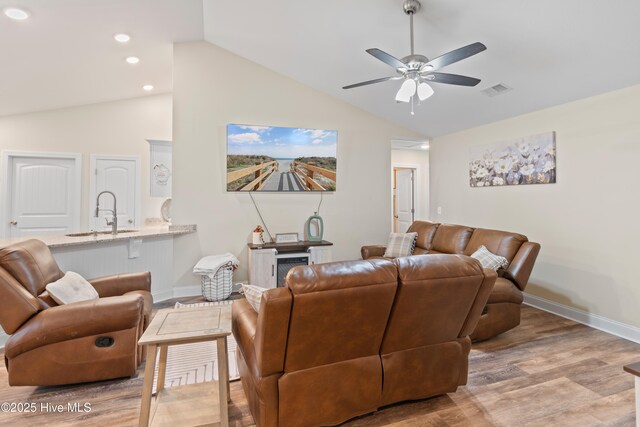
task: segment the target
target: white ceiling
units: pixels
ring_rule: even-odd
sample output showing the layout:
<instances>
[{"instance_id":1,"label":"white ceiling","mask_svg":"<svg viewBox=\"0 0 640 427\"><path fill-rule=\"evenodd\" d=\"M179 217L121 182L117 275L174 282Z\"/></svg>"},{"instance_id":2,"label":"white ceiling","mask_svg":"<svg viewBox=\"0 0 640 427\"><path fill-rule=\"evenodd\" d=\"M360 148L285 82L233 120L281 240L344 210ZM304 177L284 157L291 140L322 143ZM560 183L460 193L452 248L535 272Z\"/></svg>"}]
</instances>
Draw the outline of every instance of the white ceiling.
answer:
<instances>
[{"instance_id":1,"label":"white ceiling","mask_svg":"<svg viewBox=\"0 0 640 427\"><path fill-rule=\"evenodd\" d=\"M395 150L412 150L423 151L428 150L429 144L427 140L391 140L391 148Z\"/></svg>"},{"instance_id":2,"label":"white ceiling","mask_svg":"<svg viewBox=\"0 0 640 427\"><path fill-rule=\"evenodd\" d=\"M258 63L428 136L437 136L551 106L640 83L640 1L559 0L422 0L422 10L415 16L416 52L431 58L475 41L484 42L489 50L447 68L442 71L478 77L483 81L475 88L432 84L436 93L410 116L408 104L396 104L393 98L401 82L389 82L344 91L340 88L347 84L392 75L394 71L365 52L366 48L377 47L399 57L409 54L409 19L401 10L402 0L324 0L320 1L262 0L225 1L204 0L205 39ZM491 99L479 91L501 82L514 90Z\"/></svg>"},{"instance_id":3,"label":"white ceiling","mask_svg":"<svg viewBox=\"0 0 640 427\"><path fill-rule=\"evenodd\" d=\"M364 52L367 48L378 47L400 58L409 53L408 18L401 10L402 0L324 0L320 1L264 0L223 1L217 0L191 0L0 0L0 8L18 6L32 13L30 20L15 23L0 14L0 115L34 111L142 96L141 85L154 84L156 93L171 91L172 43L204 39L301 82L431 137L456 131L608 91L640 83L640 27L636 24L640 13L640 0L618 0L608 3L597 0L457 0L423 0L423 7L415 19L416 51L431 58L478 40L486 44L489 50L443 70L482 78L480 85L470 88L433 84L436 93L410 116L408 104L396 104L393 99L400 82L396 81L343 91L343 85L394 74L392 69ZM499 82L515 89L492 99L480 91ZM116 32L129 32L134 39L126 45L118 45L112 38ZM124 62L125 56L138 55L142 61L134 67Z\"/></svg>"},{"instance_id":4,"label":"white ceiling","mask_svg":"<svg viewBox=\"0 0 640 427\"><path fill-rule=\"evenodd\" d=\"M24 21L13 21L0 13L0 115L13 114L136 97L149 94L141 89L144 84L155 85L153 93L171 92L172 88L172 43L203 39L202 0L0 0L0 9L13 6L30 11L31 17ZM131 34L131 41L122 45L114 41L113 35L120 32ZM125 62L126 56L139 56L140 62L133 66Z\"/></svg>"}]
</instances>

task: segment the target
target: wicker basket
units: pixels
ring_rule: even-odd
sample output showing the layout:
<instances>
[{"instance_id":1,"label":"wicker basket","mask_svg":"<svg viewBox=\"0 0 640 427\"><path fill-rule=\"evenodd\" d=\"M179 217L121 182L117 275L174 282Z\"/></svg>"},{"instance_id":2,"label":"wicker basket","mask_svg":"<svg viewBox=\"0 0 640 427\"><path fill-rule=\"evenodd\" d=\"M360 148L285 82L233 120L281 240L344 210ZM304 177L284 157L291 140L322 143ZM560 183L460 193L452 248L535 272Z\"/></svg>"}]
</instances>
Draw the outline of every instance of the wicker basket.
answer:
<instances>
[{"instance_id":1,"label":"wicker basket","mask_svg":"<svg viewBox=\"0 0 640 427\"><path fill-rule=\"evenodd\" d=\"M201 275L202 293L203 297L208 301L219 301L227 299L230 295L232 291L233 266L231 262L229 262L218 268L212 280L208 275Z\"/></svg>"}]
</instances>

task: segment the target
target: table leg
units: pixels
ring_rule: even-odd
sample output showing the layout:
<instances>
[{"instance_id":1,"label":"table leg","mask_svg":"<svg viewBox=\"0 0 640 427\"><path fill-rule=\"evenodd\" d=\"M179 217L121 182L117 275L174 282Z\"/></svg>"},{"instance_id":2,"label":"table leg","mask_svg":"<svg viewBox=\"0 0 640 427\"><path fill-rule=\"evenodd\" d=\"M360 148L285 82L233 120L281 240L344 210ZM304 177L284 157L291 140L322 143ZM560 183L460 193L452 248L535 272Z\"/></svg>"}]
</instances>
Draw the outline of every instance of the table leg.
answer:
<instances>
[{"instance_id":1,"label":"table leg","mask_svg":"<svg viewBox=\"0 0 640 427\"><path fill-rule=\"evenodd\" d=\"M151 344L147 346L146 363L144 374L144 380L142 394L142 398L139 421L139 427L146 427L149 425L149 421L153 384L157 353L157 345Z\"/></svg>"},{"instance_id":2,"label":"table leg","mask_svg":"<svg viewBox=\"0 0 640 427\"><path fill-rule=\"evenodd\" d=\"M168 345L161 345L160 348L159 364L158 369L157 385L156 388L158 394L164 387L166 372L167 357L168 349Z\"/></svg>"},{"instance_id":3,"label":"table leg","mask_svg":"<svg viewBox=\"0 0 640 427\"><path fill-rule=\"evenodd\" d=\"M228 361L226 357L227 351L227 345L226 336L217 339L218 369L218 374L219 378L218 382L219 390L220 418L220 427L229 427L228 414Z\"/></svg>"},{"instance_id":4,"label":"table leg","mask_svg":"<svg viewBox=\"0 0 640 427\"><path fill-rule=\"evenodd\" d=\"M230 390L229 372L228 351L228 346L227 337L224 338L225 342L225 358L227 369L227 401L231 403Z\"/></svg>"},{"instance_id":5,"label":"table leg","mask_svg":"<svg viewBox=\"0 0 640 427\"><path fill-rule=\"evenodd\" d=\"M640 427L640 377L635 377L635 386L636 408L636 427Z\"/></svg>"}]
</instances>

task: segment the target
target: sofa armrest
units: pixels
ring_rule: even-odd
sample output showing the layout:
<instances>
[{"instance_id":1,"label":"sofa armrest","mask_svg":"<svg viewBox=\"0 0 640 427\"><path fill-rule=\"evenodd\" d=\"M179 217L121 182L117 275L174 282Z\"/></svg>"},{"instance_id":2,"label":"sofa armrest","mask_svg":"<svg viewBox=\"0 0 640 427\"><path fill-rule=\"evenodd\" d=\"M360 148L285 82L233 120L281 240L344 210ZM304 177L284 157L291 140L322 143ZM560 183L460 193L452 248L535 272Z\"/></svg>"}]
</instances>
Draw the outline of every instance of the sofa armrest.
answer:
<instances>
[{"instance_id":1,"label":"sofa armrest","mask_svg":"<svg viewBox=\"0 0 640 427\"><path fill-rule=\"evenodd\" d=\"M291 294L288 288L276 288L263 293L260 309L260 313L256 313L246 300L234 301L232 309L232 327L234 336L250 370L257 377L265 377L277 373L283 372L292 300Z\"/></svg>"},{"instance_id":2,"label":"sofa armrest","mask_svg":"<svg viewBox=\"0 0 640 427\"><path fill-rule=\"evenodd\" d=\"M108 297L119 296L132 291L138 291L142 290L151 292L151 276L150 272L142 272L140 273L136 273L122 274L103 277L90 280L89 281L96 290L101 298Z\"/></svg>"},{"instance_id":3,"label":"sofa armrest","mask_svg":"<svg viewBox=\"0 0 640 427\"><path fill-rule=\"evenodd\" d=\"M523 292L527 284L536 260L540 250L540 244L533 242L524 242L521 246L507 269L503 272L503 277L512 280L518 287Z\"/></svg>"},{"instance_id":4,"label":"sofa armrest","mask_svg":"<svg viewBox=\"0 0 640 427\"><path fill-rule=\"evenodd\" d=\"M5 347L5 356L10 359L30 350L47 345L88 336L106 334L139 326L143 313L144 300L142 296L133 294L115 297L103 298L64 305L49 308L40 312L29 320L14 334L7 341Z\"/></svg>"},{"instance_id":5,"label":"sofa armrest","mask_svg":"<svg viewBox=\"0 0 640 427\"><path fill-rule=\"evenodd\" d=\"M284 371L284 366L286 349L289 327L289 323L293 299L291 292L288 288L276 288L264 293L263 294L257 321L257 325L255 339L255 345L258 367L260 372L263 377Z\"/></svg>"},{"instance_id":6,"label":"sofa armrest","mask_svg":"<svg viewBox=\"0 0 640 427\"><path fill-rule=\"evenodd\" d=\"M459 338L463 338L471 335L475 329L482 314L482 312L490 296L498 276L495 271L488 269L483 269L484 278L481 284L475 299L470 309L459 335Z\"/></svg>"},{"instance_id":7,"label":"sofa armrest","mask_svg":"<svg viewBox=\"0 0 640 427\"><path fill-rule=\"evenodd\" d=\"M362 259L367 259L373 257L383 257L386 250L386 246L382 245L371 245L367 246L361 246L361 253Z\"/></svg>"}]
</instances>

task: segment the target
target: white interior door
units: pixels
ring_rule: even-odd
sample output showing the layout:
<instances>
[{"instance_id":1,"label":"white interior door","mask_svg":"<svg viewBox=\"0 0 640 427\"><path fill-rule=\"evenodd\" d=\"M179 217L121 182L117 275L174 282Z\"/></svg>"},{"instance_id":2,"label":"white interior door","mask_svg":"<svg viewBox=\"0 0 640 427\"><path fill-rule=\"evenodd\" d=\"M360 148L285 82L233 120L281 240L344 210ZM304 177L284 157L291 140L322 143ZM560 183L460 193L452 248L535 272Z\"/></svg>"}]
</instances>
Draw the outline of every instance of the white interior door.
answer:
<instances>
[{"instance_id":1,"label":"white interior door","mask_svg":"<svg viewBox=\"0 0 640 427\"><path fill-rule=\"evenodd\" d=\"M395 204L394 221L396 232L401 233L405 233L414 220L414 175L415 171L412 169L406 169L395 169Z\"/></svg>"},{"instance_id":2,"label":"white interior door","mask_svg":"<svg viewBox=\"0 0 640 427\"><path fill-rule=\"evenodd\" d=\"M34 154L22 154L4 154L6 201L4 216L7 221L6 228L8 237L35 236L56 233L63 234L78 230L79 226L81 175L80 155Z\"/></svg>"},{"instance_id":3,"label":"white interior door","mask_svg":"<svg viewBox=\"0 0 640 427\"><path fill-rule=\"evenodd\" d=\"M106 222L112 220L113 198L110 194L103 194L100 198L100 211L97 219L95 217L96 197L103 191L109 191L115 194L119 229L130 228L136 226L139 192L139 158L115 158L94 156L91 161L95 166L94 174L95 178L90 203L90 209L94 222L95 229L100 230L110 229Z\"/></svg>"}]
</instances>

